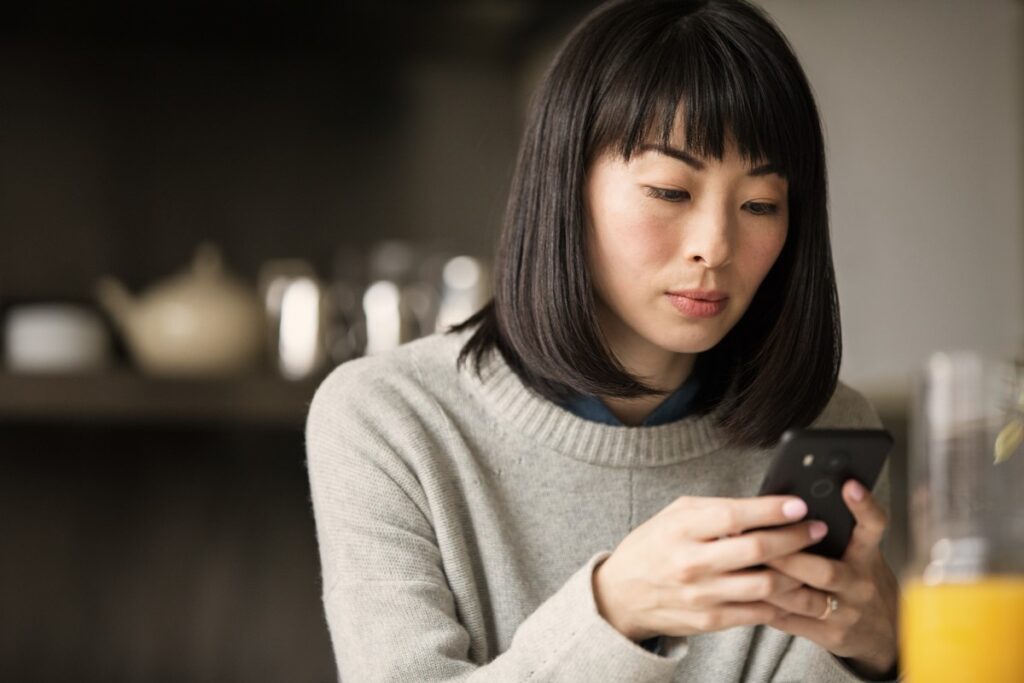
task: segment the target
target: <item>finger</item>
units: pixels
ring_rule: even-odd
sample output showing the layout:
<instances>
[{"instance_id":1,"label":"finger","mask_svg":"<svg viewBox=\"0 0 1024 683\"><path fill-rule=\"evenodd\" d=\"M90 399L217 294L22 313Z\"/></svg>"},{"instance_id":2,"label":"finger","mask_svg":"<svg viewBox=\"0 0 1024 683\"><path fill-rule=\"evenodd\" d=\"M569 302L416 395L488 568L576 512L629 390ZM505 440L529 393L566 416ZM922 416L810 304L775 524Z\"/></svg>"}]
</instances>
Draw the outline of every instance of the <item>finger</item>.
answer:
<instances>
[{"instance_id":1,"label":"finger","mask_svg":"<svg viewBox=\"0 0 1024 683\"><path fill-rule=\"evenodd\" d=\"M886 513L871 493L856 480L850 479L843 485L843 498L854 517L856 523L848 546L844 554L844 559L851 558L861 559L875 553L882 540L888 522Z\"/></svg>"},{"instance_id":2,"label":"finger","mask_svg":"<svg viewBox=\"0 0 1024 683\"><path fill-rule=\"evenodd\" d=\"M801 585L791 590L766 597L765 601L776 606L789 613L807 617L818 618L826 611L828 598L825 593L819 590Z\"/></svg>"},{"instance_id":3,"label":"finger","mask_svg":"<svg viewBox=\"0 0 1024 683\"><path fill-rule=\"evenodd\" d=\"M827 533L827 526L818 520L800 522L785 528L749 532L733 537L721 539L700 545L696 550L695 565L706 567L709 574L720 573L746 568L761 564L769 560L790 555L817 542Z\"/></svg>"},{"instance_id":4,"label":"finger","mask_svg":"<svg viewBox=\"0 0 1024 683\"><path fill-rule=\"evenodd\" d=\"M832 616L825 620L780 611L767 625L792 635L805 638L815 643L825 649L830 650L834 645L831 641L829 626Z\"/></svg>"},{"instance_id":5,"label":"finger","mask_svg":"<svg viewBox=\"0 0 1024 683\"><path fill-rule=\"evenodd\" d=\"M687 584L680 588L680 599L685 602L685 607L694 608L703 608L716 606L722 603L738 603L762 600L766 600L771 596L791 591L803 585L798 580L771 569L752 571L740 571L714 575L699 581Z\"/></svg>"},{"instance_id":6,"label":"finger","mask_svg":"<svg viewBox=\"0 0 1024 683\"><path fill-rule=\"evenodd\" d=\"M714 504L701 505L696 503L686 503L683 525L687 537L699 540L711 540L759 528L790 524L804 517L807 512L806 503L797 496L763 496L738 499L726 498L715 499Z\"/></svg>"},{"instance_id":7,"label":"finger","mask_svg":"<svg viewBox=\"0 0 1024 683\"><path fill-rule=\"evenodd\" d=\"M724 497L698 496L680 496L673 501L668 507L678 509L697 509L715 506L716 505L724 505L731 499Z\"/></svg>"},{"instance_id":8,"label":"finger","mask_svg":"<svg viewBox=\"0 0 1024 683\"><path fill-rule=\"evenodd\" d=\"M809 586L830 593L842 593L852 585L853 576L850 567L843 562L805 552L798 552L790 555L773 559L766 562L769 567L800 581Z\"/></svg>"},{"instance_id":9,"label":"finger","mask_svg":"<svg viewBox=\"0 0 1024 683\"><path fill-rule=\"evenodd\" d=\"M778 607L762 601L756 602L732 603L722 604L710 609L703 609L684 612L673 610L668 621L670 627L682 627L688 630L694 628L704 632L716 631L739 626L745 626L769 623L780 611Z\"/></svg>"}]
</instances>

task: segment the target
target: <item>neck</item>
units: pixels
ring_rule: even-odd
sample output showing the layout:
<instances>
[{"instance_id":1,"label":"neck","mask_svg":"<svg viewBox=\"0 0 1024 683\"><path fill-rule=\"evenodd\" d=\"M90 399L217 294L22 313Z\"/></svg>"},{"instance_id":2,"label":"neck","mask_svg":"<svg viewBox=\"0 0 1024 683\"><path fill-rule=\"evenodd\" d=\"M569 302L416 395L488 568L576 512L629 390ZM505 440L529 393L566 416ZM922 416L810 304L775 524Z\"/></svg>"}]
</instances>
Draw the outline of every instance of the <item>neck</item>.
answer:
<instances>
[{"instance_id":1,"label":"neck","mask_svg":"<svg viewBox=\"0 0 1024 683\"><path fill-rule=\"evenodd\" d=\"M635 426L641 424L653 412L655 408L665 400L665 395L648 395L630 398L612 397L600 397L601 401L608 407L609 411L625 425ZM687 354L681 354L687 362L685 371L681 371L677 368L673 368L672 372L655 376L663 380L648 383L655 388L670 393L684 383L689 377L692 371L694 357ZM662 379L669 376L677 378L673 380ZM631 370L632 375L640 376Z\"/></svg>"},{"instance_id":2,"label":"neck","mask_svg":"<svg viewBox=\"0 0 1024 683\"><path fill-rule=\"evenodd\" d=\"M652 395L628 398L601 396L600 399L624 425L638 425L672 392L685 382L692 374L697 354L672 352L655 345L620 325L604 325L605 336L614 355L629 373L651 387L667 393L663 395Z\"/></svg>"}]
</instances>

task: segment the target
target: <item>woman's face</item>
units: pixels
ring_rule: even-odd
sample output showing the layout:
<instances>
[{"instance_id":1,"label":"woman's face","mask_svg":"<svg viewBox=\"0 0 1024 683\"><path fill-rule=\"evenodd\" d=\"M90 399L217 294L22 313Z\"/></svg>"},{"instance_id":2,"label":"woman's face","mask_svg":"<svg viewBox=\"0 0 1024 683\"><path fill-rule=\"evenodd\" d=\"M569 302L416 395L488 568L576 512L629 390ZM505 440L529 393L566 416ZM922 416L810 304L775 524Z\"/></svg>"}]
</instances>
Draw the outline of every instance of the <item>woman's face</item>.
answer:
<instances>
[{"instance_id":1,"label":"woman's face","mask_svg":"<svg viewBox=\"0 0 1024 683\"><path fill-rule=\"evenodd\" d=\"M616 155L601 156L588 171L585 200L588 221L587 257L597 290L600 324L612 348L628 366L634 365L627 356L673 353L698 353L714 347L742 317L759 286L783 248L788 228L787 181L775 172L744 163L730 139L723 160L698 159L675 146L641 148L628 163ZM685 290L713 290L725 297L716 305L670 294Z\"/></svg>"}]
</instances>

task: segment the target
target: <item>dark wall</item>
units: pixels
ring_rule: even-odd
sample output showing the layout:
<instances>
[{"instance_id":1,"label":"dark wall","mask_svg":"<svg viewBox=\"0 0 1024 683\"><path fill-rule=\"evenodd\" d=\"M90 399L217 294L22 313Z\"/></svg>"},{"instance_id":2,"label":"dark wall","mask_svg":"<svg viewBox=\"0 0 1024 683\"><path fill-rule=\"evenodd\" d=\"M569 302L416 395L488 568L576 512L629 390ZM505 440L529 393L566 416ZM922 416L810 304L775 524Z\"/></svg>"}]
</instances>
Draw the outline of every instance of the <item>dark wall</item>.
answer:
<instances>
[{"instance_id":1,"label":"dark wall","mask_svg":"<svg viewBox=\"0 0 1024 683\"><path fill-rule=\"evenodd\" d=\"M410 238L456 252L489 256L500 220L520 127L531 62L588 3L547 3L522 0L495 14L485 2L271 3L176 3L34 4L0 27L0 303L29 298L89 298L95 278L109 271L136 288L181 267L201 239L212 238L222 245L228 263L250 278L267 258L299 256L310 260L328 275L334 250L343 244L365 245L385 238Z\"/></svg>"},{"instance_id":2,"label":"dark wall","mask_svg":"<svg viewBox=\"0 0 1024 683\"><path fill-rule=\"evenodd\" d=\"M100 49L8 44L0 58L0 87L6 93L0 141L0 299L89 296L96 277L109 271L136 288L181 267L201 239L212 238L223 247L227 263L252 279L262 260L295 255L310 260L328 274L331 254L342 244L366 244L389 236L437 241L449 248L480 254L489 253L516 131L516 115L506 89L489 84L493 76L486 68L479 84L459 79L463 65L442 65L452 76L422 83L420 66L379 64L368 74L349 64L312 56L186 52L179 48ZM458 98L482 97L500 113L466 131L447 119L422 121L421 112L450 80ZM433 194L466 197L458 205L433 203ZM448 156L422 157L435 149L448 150Z\"/></svg>"}]
</instances>

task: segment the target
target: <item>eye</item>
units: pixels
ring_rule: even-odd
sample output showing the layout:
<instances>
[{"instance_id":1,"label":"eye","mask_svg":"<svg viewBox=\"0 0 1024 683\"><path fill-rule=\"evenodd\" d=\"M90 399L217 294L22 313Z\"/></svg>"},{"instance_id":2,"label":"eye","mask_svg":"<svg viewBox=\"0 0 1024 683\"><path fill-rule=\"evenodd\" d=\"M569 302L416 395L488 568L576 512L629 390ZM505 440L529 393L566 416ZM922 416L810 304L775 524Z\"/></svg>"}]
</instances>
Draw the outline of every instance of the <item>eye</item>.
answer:
<instances>
[{"instance_id":1,"label":"eye","mask_svg":"<svg viewBox=\"0 0 1024 683\"><path fill-rule=\"evenodd\" d=\"M748 202L747 205L750 209L752 214L760 216L769 216L778 214L779 210L778 205L766 202Z\"/></svg>"},{"instance_id":2,"label":"eye","mask_svg":"<svg viewBox=\"0 0 1024 683\"><path fill-rule=\"evenodd\" d=\"M647 195L653 198L676 203L682 201L690 196L688 192L684 190L669 189L652 187L645 188Z\"/></svg>"}]
</instances>

